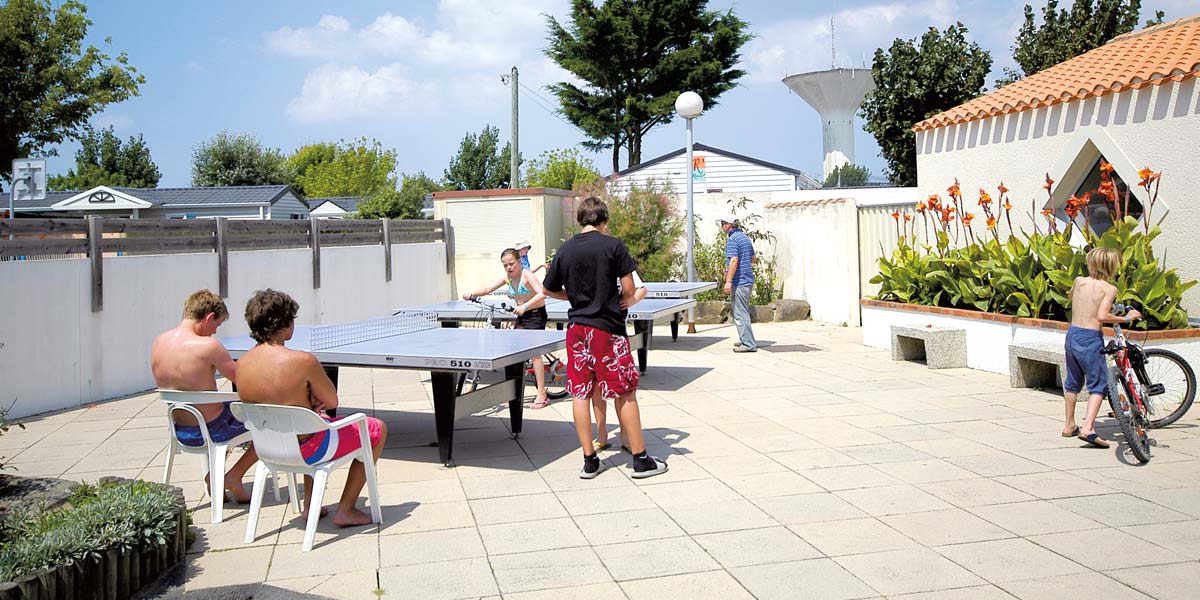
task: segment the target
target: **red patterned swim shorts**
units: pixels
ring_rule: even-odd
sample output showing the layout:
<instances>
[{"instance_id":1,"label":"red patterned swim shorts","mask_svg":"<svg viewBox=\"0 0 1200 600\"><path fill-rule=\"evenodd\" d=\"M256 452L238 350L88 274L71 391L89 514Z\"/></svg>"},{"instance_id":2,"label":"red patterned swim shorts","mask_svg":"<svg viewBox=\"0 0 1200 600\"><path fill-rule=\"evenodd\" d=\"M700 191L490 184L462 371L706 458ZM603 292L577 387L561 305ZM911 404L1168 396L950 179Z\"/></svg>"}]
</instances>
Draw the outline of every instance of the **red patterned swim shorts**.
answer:
<instances>
[{"instance_id":1,"label":"red patterned swim shorts","mask_svg":"<svg viewBox=\"0 0 1200 600\"><path fill-rule=\"evenodd\" d=\"M597 385L604 400L611 400L635 391L639 381L639 373L630 352L628 337L613 334L587 325L572 324L567 327L566 338L568 361L567 389L575 399L590 399Z\"/></svg>"}]
</instances>

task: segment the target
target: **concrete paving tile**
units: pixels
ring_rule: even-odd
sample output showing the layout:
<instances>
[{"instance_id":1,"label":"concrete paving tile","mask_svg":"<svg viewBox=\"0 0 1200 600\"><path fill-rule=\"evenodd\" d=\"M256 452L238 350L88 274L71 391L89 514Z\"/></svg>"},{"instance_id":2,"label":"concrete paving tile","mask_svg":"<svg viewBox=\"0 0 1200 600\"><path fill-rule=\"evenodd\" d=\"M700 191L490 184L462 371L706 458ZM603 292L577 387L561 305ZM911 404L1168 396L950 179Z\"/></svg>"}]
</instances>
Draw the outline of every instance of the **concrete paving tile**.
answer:
<instances>
[{"instance_id":1,"label":"concrete paving tile","mask_svg":"<svg viewBox=\"0 0 1200 600\"><path fill-rule=\"evenodd\" d=\"M1054 469L1015 455L1006 453L991 453L977 455L947 458L948 461L961 467L986 477L993 477L1055 471Z\"/></svg>"},{"instance_id":2,"label":"concrete paving tile","mask_svg":"<svg viewBox=\"0 0 1200 600\"><path fill-rule=\"evenodd\" d=\"M1000 477L996 477L994 481L1016 489L1034 497L1046 500L1079 496L1086 496L1102 494L1110 490L1102 486L1065 471L1052 472Z\"/></svg>"},{"instance_id":3,"label":"concrete paving tile","mask_svg":"<svg viewBox=\"0 0 1200 600\"><path fill-rule=\"evenodd\" d=\"M802 561L735 568L728 571L759 600L792 600L798 597L815 600L850 600L877 597L878 593L831 559L815 559Z\"/></svg>"},{"instance_id":4,"label":"concrete paving tile","mask_svg":"<svg viewBox=\"0 0 1200 600\"><path fill-rule=\"evenodd\" d=\"M1121 465L1113 450L1104 450L1087 446L1085 442L1077 440L1065 440L1072 446L1062 448L1022 451L1013 451L1017 455L1028 459L1060 470L1113 467ZM1108 440L1113 444L1113 438L1110 433Z\"/></svg>"},{"instance_id":5,"label":"concrete paving tile","mask_svg":"<svg viewBox=\"0 0 1200 600\"><path fill-rule=\"evenodd\" d=\"M566 550L540 551L489 557L493 572L501 592L506 595L511 593L613 582L600 560L591 548L583 547Z\"/></svg>"},{"instance_id":6,"label":"concrete paving tile","mask_svg":"<svg viewBox=\"0 0 1200 600\"><path fill-rule=\"evenodd\" d=\"M801 472L806 478L825 489L831 491L888 486L900 483L898 480L888 475L881 469L868 465L855 465L851 466L816 469Z\"/></svg>"},{"instance_id":7,"label":"concrete paving tile","mask_svg":"<svg viewBox=\"0 0 1200 600\"><path fill-rule=\"evenodd\" d=\"M465 501L466 497L461 483L456 479L439 479L435 480L380 484L378 486L380 496L383 502L402 501L406 502L431 503L453 501Z\"/></svg>"},{"instance_id":8,"label":"concrete paving tile","mask_svg":"<svg viewBox=\"0 0 1200 600\"><path fill-rule=\"evenodd\" d=\"M184 589L188 592L200 589L261 582L266 580L275 546L261 546L198 554L189 554L186 560Z\"/></svg>"},{"instance_id":9,"label":"concrete paving tile","mask_svg":"<svg viewBox=\"0 0 1200 600\"><path fill-rule=\"evenodd\" d=\"M1190 559L1200 559L1200 520L1151 524L1140 524L1121 529L1126 533L1148 541L1170 550Z\"/></svg>"},{"instance_id":10,"label":"concrete paving tile","mask_svg":"<svg viewBox=\"0 0 1200 600\"><path fill-rule=\"evenodd\" d=\"M1178 564L1149 566L1109 571L1105 573L1115 579L1130 586L1143 593L1160 600L1185 600L1194 598L1196 594L1195 583L1200 576L1200 564L1192 562Z\"/></svg>"},{"instance_id":11,"label":"concrete paving tile","mask_svg":"<svg viewBox=\"0 0 1200 600\"><path fill-rule=\"evenodd\" d=\"M1122 566L1131 567L1180 562L1186 561L1188 557L1181 555L1118 530L1106 528L1076 532L1035 536L1028 538L1033 542L1087 567L1102 572L1112 568L1115 556L1095 551L1099 548L1110 548L1115 550Z\"/></svg>"},{"instance_id":12,"label":"concrete paving tile","mask_svg":"<svg viewBox=\"0 0 1200 600\"><path fill-rule=\"evenodd\" d=\"M707 571L718 569L719 565L691 538L669 538L626 543L608 546L597 546L593 547L612 576L619 582L638 579Z\"/></svg>"},{"instance_id":13,"label":"concrete paving tile","mask_svg":"<svg viewBox=\"0 0 1200 600\"><path fill-rule=\"evenodd\" d=\"M922 592L892 596L890 598L894 600L1013 600L1013 596L1001 589L993 585L985 585L928 592Z\"/></svg>"},{"instance_id":14,"label":"concrete paving tile","mask_svg":"<svg viewBox=\"0 0 1200 600\"><path fill-rule=\"evenodd\" d=\"M887 474L905 483L917 484L976 478L978 475L942 459L926 458L928 459L889 463L879 467Z\"/></svg>"},{"instance_id":15,"label":"concrete paving tile","mask_svg":"<svg viewBox=\"0 0 1200 600\"><path fill-rule=\"evenodd\" d=\"M995 452L993 448L970 440L959 438L952 437L944 439L933 439L904 442L908 446L932 456L939 458L949 458L987 454Z\"/></svg>"},{"instance_id":16,"label":"concrete paving tile","mask_svg":"<svg viewBox=\"0 0 1200 600\"><path fill-rule=\"evenodd\" d=\"M794 472L783 472L722 478L723 482L742 496L750 499L821 492L823 489L802 476Z\"/></svg>"},{"instance_id":17,"label":"concrete paving tile","mask_svg":"<svg viewBox=\"0 0 1200 600\"><path fill-rule=\"evenodd\" d=\"M833 559L845 569L872 588L886 595L942 590L984 584L983 580L935 552L924 548L843 556Z\"/></svg>"},{"instance_id":18,"label":"concrete paving tile","mask_svg":"<svg viewBox=\"0 0 1200 600\"><path fill-rule=\"evenodd\" d=\"M1026 493L988 479L978 478L947 481L936 481L931 484L921 484L917 486L952 505L965 507L1014 502L1024 502L1035 499Z\"/></svg>"},{"instance_id":19,"label":"concrete paving tile","mask_svg":"<svg viewBox=\"0 0 1200 600\"><path fill-rule=\"evenodd\" d=\"M882 487L839 491L834 493L871 516L879 516L915 512L921 512L951 508L950 505L930 494L910 485L895 485Z\"/></svg>"},{"instance_id":20,"label":"concrete paving tile","mask_svg":"<svg viewBox=\"0 0 1200 600\"><path fill-rule=\"evenodd\" d=\"M475 522L467 502L441 502L428 504L406 503L395 505L382 504L384 521L381 533L385 535L476 526Z\"/></svg>"},{"instance_id":21,"label":"concrete paving tile","mask_svg":"<svg viewBox=\"0 0 1200 600\"><path fill-rule=\"evenodd\" d=\"M1107 494L1103 495L1060 499L1051 501L1056 505L1081 515L1085 515L1099 522L1112 527L1118 527L1142 524L1190 520L1189 516L1127 494Z\"/></svg>"},{"instance_id":22,"label":"concrete paving tile","mask_svg":"<svg viewBox=\"0 0 1200 600\"><path fill-rule=\"evenodd\" d=\"M740 455L708 458L702 457L695 457L691 459L703 469L719 479L724 479L730 477L769 473L787 472L789 468L764 455L755 454L751 455Z\"/></svg>"},{"instance_id":23,"label":"concrete paving tile","mask_svg":"<svg viewBox=\"0 0 1200 600\"><path fill-rule=\"evenodd\" d=\"M875 428L871 428L872 432L894 441L901 442L910 442L953 438L952 434L928 425L920 424L914 424Z\"/></svg>"},{"instance_id":24,"label":"concrete paving tile","mask_svg":"<svg viewBox=\"0 0 1200 600\"><path fill-rule=\"evenodd\" d=\"M798 471L803 471L824 468L860 465L861 462L836 449L828 448L818 448L774 453L770 455L772 459L789 468Z\"/></svg>"},{"instance_id":25,"label":"concrete paving tile","mask_svg":"<svg viewBox=\"0 0 1200 600\"><path fill-rule=\"evenodd\" d=\"M602 513L654 508L656 505L645 492L646 488L620 486L611 488L600 488L589 490L568 491L556 492L557 497L570 515L575 516Z\"/></svg>"},{"instance_id":26,"label":"concrete paving tile","mask_svg":"<svg viewBox=\"0 0 1200 600\"><path fill-rule=\"evenodd\" d=\"M575 523L593 546L684 536L684 532L666 512L658 508L651 509L588 515L575 518Z\"/></svg>"},{"instance_id":27,"label":"concrete paving tile","mask_svg":"<svg viewBox=\"0 0 1200 600\"><path fill-rule=\"evenodd\" d=\"M789 528L807 542L826 555L832 557L853 554L870 553L913 548L919 546L914 541L875 518L866 518L826 522L789 525Z\"/></svg>"},{"instance_id":28,"label":"concrete paving tile","mask_svg":"<svg viewBox=\"0 0 1200 600\"><path fill-rule=\"evenodd\" d=\"M712 478L711 474L704 470L693 461L678 455L668 455L651 453L651 455L667 462L669 466L669 472L648 479L632 480L633 484L639 487L657 485L669 482L693 481ZM609 463L612 467L612 475L621 474L627 477L633 472L629 456L623 453L614 455L609 458Z\"/></svg>"},{"instance_id":29,"label":"concrete paving tile","mask_svg":"<svg viewBox=\"0 0 1200 600\"><path fill-rule=\"evenodd\" d=\"M767 527L769 528L736 530L695 536L692 539L702 546L708 553L726 568L747 566L777 562L788 562L822 557L821 552L784 527Z\"/></svg>"},{"instance_id":30,"label":"concrete paving tile","mask_svg":"<svg viewBox=\"0 0 1200 600\"><path fill-rule=\"evenodd\" d=\"M479 531L489 555L507 554L583 546L588 545L587 541L571 519L566 518L494 525L480 526Z\"/></svg>"},{"instance_id":31,"label":"concrete paving tile","mask_svg":"<svg viewBox=\"0 0 1200 600\"><path fill-rule=\"evenodd\" d=\"M841 452L865 464L878 465L882 463L888 464L927 459L932 457L902 444L889 443L843 448Z\"/></svg>"},{"instance_id":32,"label":"concrete paving tile","mask_svg":"<svg viewBox=\"0 0 1200 600\"><path fill-rule=\"evenodd\" d=\"M707 479L694 481L674 482L644 485L639 488L660 507L734 500L740 499L736 492L726 485L715 479ZM657 477L646 480L652 482Z\"/></svg>"},{"instance_id":33,"label":"concrete paving tile","mask_svg":"<svg viewBox=\"0 0 1200 600\"><path fill-rule=\"evenodd\" d=\"M773 518L784 525L842 520L866 517L865 513L839 497L829 493L817 493L792 496L783 496L758 499L753 502Z\"/></svg>"},{"instance_id":34,"label":"concrete paving tile","mask_svg":"<svg viewBox=\"0 0 1200 600\"><path fill-rule=\"evenodd\" d=\"M488 560L483 557L463 560L381 568L378 573L379 582L387 597L398 598L418 598L432 600L450 600L462 598L475 598L500 594Z\"/></svg>"},{"instance_id":35,"label":"concrete paving tile","mask_svg":"<svg viewBox=\"0 0 1200 600\"><path fill-rule=\"evenodd\" d=\"M67 458L47 461L25 462L5 462L6 467L10 465L22 476L29 477L60 477L79 461L75 458ZM96 468L104 469L107 468L97 462L87 465Z\"/></svg>"},{"instance_id":36,"label":"concrete paving tile","mask_svg":"<svg viewBox=\"0 0 1200 600\"><path fill-rule=\"evenodd\" d=\"M888 413L877 413L875 414L868 414L842 417L842 420L854 426L864 429L870 430L874 433L881 434L875 429L888 429L910 425L917 425L912 421L896 415Z\"/></svg>"},{"instance_id":37,"label":"concrete paving tile","mask_svg":"<svg viewBox=\"0 0 1200 600\"><path fill-rule=\"evenodd\" d=\"M270 546L276 543L282 526L284 517L288 512L288 506L282 505L264 506L260 511L255 540L248 544L244 542L248 519L248 510L244 507L231 507L235 510L226 509L222 523L215 524L211 522L211 512L207 509L193 513L193 525L196 535L196 541L188 549L188 553L195 553L236 549L254 546Z\"/></svg>"},{"instance_id":38,"label":"concrete paving tile","mask_svg":"<svg viewBox=\"0 0 1200 600\"><path fill-rule=\"evenodd\" d=\"M726 531L767 527L778 525L778 523L748 500L729 501L669 506L663 508L689 535Z\"/></svg>"},{"instance_id":39,"label":"concrete paving tile","mask_svg":"<svg viewBox=\"0 0 1200 600\"><path fill-rule=\"evenodd\" d=\"M925 546L933 546L1000 539L1015 537L1012 533L984 520L961 509L951 509L925 512L895 515L881 518L883 522Z\"/></svg>"},{"instance_id":40,"label":"concrete paving tile","mask_svg":"<svg viewBox=\"0 0 1200 600\"><path fill-rule=\"evenodd\" d=\"M450 529L381 536L379 540L380 566L386 567L473 558L487 556L477 528L468 528Z\"/></svg>"},{"instance_id":41,"label":"concrete paving tile","mask_svg":"<svg viewBox=\"0 0 1200 600\"><path fill-rule=\"evenodd\" d=\"M1088 572L1087 568L1040 547L1025 539L1009 539L943 546L935 548L937 552L992 583L998 584L1025 579L1036 579L1061 575L1069 575Z\"/></svg>"},{"instance_id":42,"label":"concrete paving tile","mask_svg":"<svg viewBox=\"0 0 1200 600\"><path fill-rule=\"evenodd\" d=\"M594 600L598 598L618 598L622 596L622 590L618 584L614 582L603 583L515 593L504 595L505 600Z\"/></svg>"},{"instance_id":43,"label":"concrete paving tile","mask_svg":"<svg viewBox=\"0 0 1200 600\"><path fill-rule=\"evenodd\" d=\"M569 516L567 511L554 494L547 493L522 496L515 496L472 500L468 502L478 525L489 525L563 517Z\"/></svg>"},{"instance_id":44,"label":"concrete paving tile","mask_svg":"<svg viewBox=\"0 0 1200 600\"><path fill-rule=\"evenodd\" d=\"M726 571L710 571L706 572L621 582L620 586L629 600L658 600L664 598L685 598L699 600L750 600L754 598Z\"/></svg>"},{"instance_id":45,"label":"concrete paving tile","mask_svg":"<svg viewBox=\"0 0 1200 600\"><path fill-rule=\"evenodd\" d=\"M551 491L539 473L518 473L505 475L467 479L462 480L463 489L468 499L478 499L548 493Z\"/></svg>"},{"instance_id":46,"label":"concrete paving tile","mask_svg":"<svg viewBox=\"0 0 1200 600\"><path fill-rule=\"evenodd\" d=\"M268 581L266 585L268 589L279 590L285 590L301 594L339 600L350 600L368 597L372 597L377 587L377 577L375 569L329 575L325 575Z\"/></svg>"},{"instance_id":47,"label":"concrete paving tile","mask_svg":"<svg viewBox=\"0 0 1200 600\"><path fill-rule=\"evenodd\" d=\"M1001 585L1007 592L1022 600L1057 600L1078 595L1081 590L1086 590L1089 596L1111 600L1148 600L1149 597L1117 581L1099 573L1081 573L1070 575L1028 580L1008 582Z\"/></svg>"},{"instance_id":48,"label":"concrete paving tile","mask_svg":"<svg viewBox=\"0 0 1200 600\"><path fill-rule=\"evenodd\" d=\"M302 544L282 544L276 547L266 579L286 579L309 576L315 573L329 574L358 571L368 568L377 568L380 561L378 535L351 535L325 543L318 542L309 552L301 552Z\"/></svg>"},{"instance_id":49,"label":"concrete paving tile","mask_svg":"<svg viewBox=\"0 0 1200 600\"><path fill-rule=\"evenodd\" d=\"M1078 531L1103 527L1102 524L1045 501L1034 501L971 507L966 508L970 512L1007 530L1022 536Z\"/></svg>"}]
</instances>

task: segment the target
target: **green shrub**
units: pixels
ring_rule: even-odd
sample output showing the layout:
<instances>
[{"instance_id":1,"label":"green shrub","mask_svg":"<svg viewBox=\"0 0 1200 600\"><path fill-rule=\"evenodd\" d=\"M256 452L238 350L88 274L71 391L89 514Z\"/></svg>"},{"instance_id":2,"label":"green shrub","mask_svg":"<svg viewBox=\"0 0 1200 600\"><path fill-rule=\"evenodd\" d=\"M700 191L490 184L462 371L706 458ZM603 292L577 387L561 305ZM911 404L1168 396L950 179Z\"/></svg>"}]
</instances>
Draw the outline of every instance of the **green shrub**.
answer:
<instances>
[{"instance_id":1,"label":"green shrub","mask_svg":"<svg viewBox=\"0 0 1200 600\"><path fill-rule=\"evenodd\" d=\"M176 495L169 486L141 481L133 481L81 487L72 495L70 507L56 510L27 512L10 516L3 526L3 543L0 547L0 581L12 581L26 574L87 558L96 558L109 549L124 551L152 549L165 542L175 533L177 504Z\"/></svg>"},{"instance_id":2,"label":"green shrub","mask_svg":"<svg viewBox=\"0 0 1200 600\"><path fill-rule=\"evenodd\" d=\"M8 412L11 406L7 407L0 407L0 434L7 433L10 428L13 424L8 421ZM7 469L11 469L16 470L16 468L0 461L0 470ZM22 429L26 428L22 423L16 423L15 425ZM1 343L0 347L4 347ZM4 459L0 456L0 460Z\"/></svg>"},{"instance_id":3,"label":"green shrub","mask_svg":"<svg viewBox=\"0 0 1200 600\"><path fill-rule=\"evenodd\" d=\"M766 305L782 297L782 283L779 279L774 254L775 236L759 226L760 215L746 212L750 199L744 197L728 200L728 212L740 220L742 231L751 239L759 258L751 265L755 280L751 301L752 305ZM723 286L726 269L725 246L728 236L719 228L711 243L698 242L694 248L693 259L697 281L715 281ZM724 300L728 298L720 288L696 295L698 301ZM686 264L682 264L680 271L686 274Z\"/></svg>"},{"instance_id":4,"label":"green shrub","mask_svg":"<svg viewBox=\"0 0 1200 600\"><path fill-rule=\"evenodd\" d=\"M1018 316L1066 321L1070 319L1070 292L1076 277L1087 275L1086 254L1091 247L1109 247L1122 251L1122 266L1114 284L1118 290L1116 301L1139 309L1145 318L1133 326L1140 329L1172 329L1188 327L1188 314L1180 305L1184 293L1198 282L1182 282L1175 270L1166 268L1154 255L1152 242L1162 231L1127 214L1101 235L1085 228L1081 231L1069 226L1060 232L1050 212L1045 210L1046 232L1037 227L1033 233L1012 233L1002 243L996 228L1002 222L990 212L990 197L982 193L980 203L984 208L989 228L977 237L971 227L972 214L967 213L956 183L950 190L952 204L941 205L936 197L918 204L919 220L898 211L894 214L900 241L891 257L880 257L878 274L871 281L882 286L876 297L881 300L993 312ZM1067 207L1071 217L1088 210L1084 201L1073 197ZM1157 192L1158 175L1146 169L1142 185ZM1117 191L1110 187L1110 205L1118 215ZM1001 184L1003 216L1007 218L1011 205L1002 198L1006 191ZM1082 247L1072 241L1073 234L1086 236ZM933 232L933 245L919 243L929 239L929 231ZM925 225L924 235L918 235L918 222ZM950 235L965 241L967 245L957 245ZM1054 182L1047 180L1047 192ZM955 213L969 218L955 218Z\"/></svg>"},{"instance_id":5,"label":"green shrub","mask_svg":"<svg viewBox=\"0 0 1200 600\"><path fill-rule=\"evenodd\" d=\"M675 208L670 197L672 193L668 182L661 183L651 180L643 187L633 186L624 197L612 194L602 181L583 187L579 197L597 196L607 204L609 212L609 230L611 235L622 240L637 264L640 277L645 281L667 281L674 275L684 251L683 245L678 243L683 235L685 220ZM568 237L579 231L576 225L568 229Z\"/></svg>"}]
</instances>

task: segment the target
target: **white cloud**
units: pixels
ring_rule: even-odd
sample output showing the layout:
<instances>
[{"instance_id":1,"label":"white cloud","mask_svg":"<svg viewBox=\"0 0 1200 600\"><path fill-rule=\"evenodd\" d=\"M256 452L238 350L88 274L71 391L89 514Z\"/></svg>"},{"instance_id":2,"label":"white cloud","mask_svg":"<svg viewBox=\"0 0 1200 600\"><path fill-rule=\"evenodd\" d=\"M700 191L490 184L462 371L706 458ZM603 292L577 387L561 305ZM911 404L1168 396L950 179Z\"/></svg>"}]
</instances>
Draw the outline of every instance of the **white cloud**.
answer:
<instances>
[{"instance_id":1,"label":"white cloud","mask_svg":"<svg viewBox=\"0 0 1200 600\"><path fill-rule=\"evenodd\" d=\"M419 26L415 23L403 17L393 15L389 12L376 18L373 22L358 33L358 39L369 49L381 55L388 56L396 56L404 52L410 51L421 41L423 34Z\"/></svg>"},{"instance_id":2,"label":"white cloud","mask_svg":"<svg viewBox=\"0 0 1200 600\"><path fill-rule=\"evenodd\" d=\"M268 48L277 53L290 56L305 57L331 58L350 49L346 41L350 28L350 22L343 17L331 15L323 15L315 27L284 27L265 34Z\"/></svg>"},{"instance_id":3,"label":"white cloud","mask_svg":"<svg viewBox=\"0 0 1200 600\"><path fill-rule=\"evenodd\" d=\"M890 2L851 8L813 18L786 20L755 29L757 37L747 44L743 54L743 67L748 71L749 81L759 83L771 82L777 83L786 75L830 68L833 62L831 50L830 17L834 19L833 30L837 48L837 67L862 67L865 61L868 65L876 48L889 46L896 37L912 38L919 35L931 26L944 28L954 22L959 10L954 0L937 0L933 2Z\"/></svg>"},{"instance_id":4,"label":"white cloud","mask_svg":"<svg viewBox=\"0 0 1200 600\"><path fill-rule=\"evenodd\" d=\"M286 110L288 115L297 121L312 122L396 114L423 109L435 100L436 88L432 84L415 81L408 77L404 66L398 63L382 67L373 73L356 66L344 67L328 64L311 71L306 77L298 97L289 102Z\"/></svg>"}]
</instances>

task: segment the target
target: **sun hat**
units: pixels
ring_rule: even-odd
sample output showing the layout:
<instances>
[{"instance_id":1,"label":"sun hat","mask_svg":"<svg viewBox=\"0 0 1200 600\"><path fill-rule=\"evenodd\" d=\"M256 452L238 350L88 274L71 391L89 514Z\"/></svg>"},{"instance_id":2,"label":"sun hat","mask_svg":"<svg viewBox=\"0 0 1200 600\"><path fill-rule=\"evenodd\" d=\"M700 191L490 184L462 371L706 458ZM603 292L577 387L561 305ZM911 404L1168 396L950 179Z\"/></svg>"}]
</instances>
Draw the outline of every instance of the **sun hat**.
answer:
<instances>
[{"instance_id":1,"label":"sun hat","mask_svg":"<svg viewBox=\"0 0 1200 600\"><path fill-rule=\"evenodd\" d=\"M716 222L719 226L723 223L728 223L736 225L740 221L737 217L729 213L720 215L716 220Z\"/></svg>"},{"instance_id":2,"label":"sun hat","mask_svg":"<svg viewBox=\"0 0 1200 600\"><path fill-rule=\"evenodd\" d=\"M528 241L524 240L519 240L521 241L516 242L513 247L518 250L526 249L530 249L531 245Z\"/></svg>"}]
</instances>

